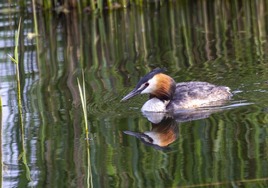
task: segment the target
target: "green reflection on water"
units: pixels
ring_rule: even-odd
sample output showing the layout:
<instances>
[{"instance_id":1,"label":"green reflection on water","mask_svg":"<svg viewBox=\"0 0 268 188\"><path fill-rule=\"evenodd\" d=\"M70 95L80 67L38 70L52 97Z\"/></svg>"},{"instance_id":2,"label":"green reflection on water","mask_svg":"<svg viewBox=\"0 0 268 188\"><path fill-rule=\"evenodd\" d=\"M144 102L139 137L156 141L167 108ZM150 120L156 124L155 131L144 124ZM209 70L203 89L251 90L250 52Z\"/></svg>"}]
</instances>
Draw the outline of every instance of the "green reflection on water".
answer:
<instances>
[{"instance_id":1,"label":"green reflection on water","mask_svg":"<svg viewBox=\"0 0 268 188\"><path fill-rule=\"evenodd\" d=\"M267 77L266 10L268 6L266 2L239 2L233 1L215 2L201 1L193 2L179 1L175 3L166 3L161 7L152 7L144 9L134 8L128 11L120 10L106 13L99 16L72 13L56 15L46 12L38 12L38 27L40 35L37 53L35 40L21 39L20 61L25 63L19 66L22 73L21 85L23 93L23 114L25 125L25 143L27 150L27 159L34 185L38 187L83 187L87 185L87 148L82 126L82 114L78 88L76 80L84 70L87 93L87 102L90 131L90 153L93 187L163 187L225 185L265 186L268 178L267 165L267 125L268 121L267 112ZM230 86L236 93L231 103L242 101L252 102L255 104L214 113L207 118L177 123L177 139L167 147L171 150L157 150L144 144L140 140L122 133L126 131L144 132L152 130L152 124L141 114L140 109L146 98L141 96L125 103L119 102L122 97L135 86L141 76L157 66L167 68L169 74L177 81L200 80ZM21 163L17 161L19 142L19 124L15 91L14 69L7 64L5 59L2 55L0 65L4 72L0 73L1 82L0 89L3 102L3 161L8 167L8 172L4 174L3 185L25 186L26 179L24 170ZM15 29L17 24L16 18L22 15L15 14L11 20L2 15L2 21L10 26L2 26L2 40L9 44L15 42L8 37L14 35L10 27ZM26 13L22 16L24 33L30 32L33 27L31 16ZM13 49L1 43L1 54L5 54Z\"/></svg>"}]
</instances>

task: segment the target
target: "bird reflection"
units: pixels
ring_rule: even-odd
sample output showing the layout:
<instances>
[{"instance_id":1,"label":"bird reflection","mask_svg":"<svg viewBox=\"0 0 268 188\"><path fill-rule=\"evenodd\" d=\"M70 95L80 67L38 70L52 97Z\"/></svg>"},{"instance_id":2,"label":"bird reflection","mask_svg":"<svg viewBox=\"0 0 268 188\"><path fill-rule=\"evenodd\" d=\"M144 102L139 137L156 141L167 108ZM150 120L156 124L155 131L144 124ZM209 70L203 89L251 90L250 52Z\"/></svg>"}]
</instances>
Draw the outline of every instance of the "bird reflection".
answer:
<instances>
[{"instance_id":1,"label":"bird reflection","mask_svg":"<svg viewBox=\"0 0 268 188\"><path fill-rule=\"evenodd\" d=\"M165 117L158 123L152 123L152 127L150 131L147 131L143 133L136 132L130 131L124 131L124 133L129 135L134 136L139 139L146 145L154 147L156 149L160 149L160 150L164 149L168 149L167 146L172 143L177 139L178 132L178 128L177 123L173 118L169 117Z\"/></svg>"},{"instance_id":2,"label":"bird reflection","mask_svg":"<svg viewBox=\"0 0 268 188\"><path fill-rule=\"evenodd\" d=\"M145 145L151 146L156 149L160 150L164 150L169 149L169 145L175 141L178 137L179 129L179 124L180 122L184 122L207 118L208 117L214 112L218 112L220 110L218 109L199 109L201 110L189 111L181 111L174 114L163 113L149 112L143 112L143 114L151 123L152 127L150 131L146 131L142 133L138 132L128 131L124 131L124 133L135 137L142 141Z\"/></svg>"},{"instance_id":3,"label":"bird reflection","mask_svg":"<svg viewBox=\"0 0 268 188\"><path fill-rule=\"evenodd\" d=\"M235 101L231 104L226 106L213 106L204 108L200 108L195 110L182 110L171 113L167 113L163 112L164 113L152 112L143 112L143 115L151 122L152 126L151 131L146 131L142 133L130 131L124 131L124 133L129 135L134 136L139 139L145 144L153 147L156 149L162 150L169 149L168 146L175 141L178 137L179 129L179 125L181 122L185 122L203 119L207 118L213 113L221 112L223 111L232 109L243 106L251 105L252 103L245 101Z\"/></svg>"}]
</instances>

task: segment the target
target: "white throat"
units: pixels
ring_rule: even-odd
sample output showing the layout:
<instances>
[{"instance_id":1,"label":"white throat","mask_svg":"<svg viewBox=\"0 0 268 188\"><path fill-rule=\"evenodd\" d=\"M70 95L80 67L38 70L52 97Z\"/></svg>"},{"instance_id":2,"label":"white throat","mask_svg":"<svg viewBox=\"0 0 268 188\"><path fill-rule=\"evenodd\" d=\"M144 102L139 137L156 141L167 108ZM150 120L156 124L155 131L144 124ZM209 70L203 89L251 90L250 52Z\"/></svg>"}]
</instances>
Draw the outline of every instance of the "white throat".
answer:
<instances>
[{"instance_id":1,"label":"white throat","mask_svg":"<svg viewBox=\"0 0 268 188\"><path fill-rule=\"evenodd\" d=\"M143 106L141 110L143 112L166 112L166 107L169 101L165 102L164 102L157 98L153 98L149 100L143 105Z\"/></svg>"}]
</instances>

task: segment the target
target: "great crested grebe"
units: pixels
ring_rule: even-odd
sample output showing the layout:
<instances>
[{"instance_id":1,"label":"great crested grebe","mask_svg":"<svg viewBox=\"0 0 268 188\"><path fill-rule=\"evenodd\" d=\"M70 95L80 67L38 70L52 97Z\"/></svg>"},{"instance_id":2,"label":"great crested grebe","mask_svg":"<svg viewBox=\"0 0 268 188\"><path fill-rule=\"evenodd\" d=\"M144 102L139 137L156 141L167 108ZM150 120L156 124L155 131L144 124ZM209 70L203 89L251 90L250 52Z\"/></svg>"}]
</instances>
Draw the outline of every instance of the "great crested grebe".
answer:
<instances>
[{"instance_id":1,"label":"great crested grebe","mask_svg":"<svg viewBox=\"0 0 268 188\"><path fill-rule=\"evenodd\" d=\"M143 106L141 110L151 112L170 112L178 110L184 110L195 109L201 107L213 106L217 105L222 104L227 100L231 98L232 94L229 87L221 86L217 86L206 82L202 82L196 81L176 83L171 77L163 73L165 69L156 68L146 75L139 81L134 90L133 90L120 101L125 101L139 94L149 94L149 99Z\"/></svg>"}]
</instances>

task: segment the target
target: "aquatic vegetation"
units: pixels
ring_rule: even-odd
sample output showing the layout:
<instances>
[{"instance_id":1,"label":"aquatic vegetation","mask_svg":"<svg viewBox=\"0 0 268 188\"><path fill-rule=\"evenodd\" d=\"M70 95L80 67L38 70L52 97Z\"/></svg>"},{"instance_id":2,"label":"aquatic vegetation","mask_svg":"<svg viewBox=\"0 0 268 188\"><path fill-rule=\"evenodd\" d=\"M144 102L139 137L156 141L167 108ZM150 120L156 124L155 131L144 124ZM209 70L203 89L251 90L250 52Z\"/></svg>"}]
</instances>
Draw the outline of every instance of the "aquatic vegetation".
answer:
<instances>
[{"instance_id":1,"label":"aquatic vegetation","mask_svg":"<svg viewBox=\"0 0 268 188\"><path fill-rule=\"evenodd\" d=\"M59 1L61 0L51 1L44 0L40 0L37 2L32 1L32 3L34 3L40 8L45 10L54 9L58 12L62 12L67 13L73 10L77 10L81 13L83 11L87 11L94 12L96 13L101 12L105 9L111 10L121 8L125 8L133 6L139 6L141 7L150 5L161 6L161 4L165 1L163 0L149 0L151 1L145 0L76 0L67 0ZM17 5L21 8L26 8L27 4L28 4L27 1L19 1Z\"/></svg>"},{"instance_id":2,"label":"aquatic vegetation","mask_svg":"<svg viewBox=\"0 0 268 188\"><path fill-rule=\"evenodd\" d=\"M0 95L0 126L1 128L2 116L2 99Z\"/></svg>"},{"instance_id":3,"label":"aquatic vegetation","mask_svg":"<svg viewBox=\"0 0 268 188\"><path fill-rule=\"evenodd\" d=\"M77 79L77 80L79 91L81 101L83 112L84 121L85 129L86 139L88 139L88 131L89 133L88 127L87 114L86 99L86 92L85 85L84 74L82 74L82 87L78 78Z\"/></svg>"},{"instance_id":4,"label":"aquatic vegetation","mask_svg":"<svg viewBox=\"0 0 268 188\"><path fill-rule=\"evenodd\" d=\"M84 130L86 137L86 149L87 153L86 157L87 161L87 173L86 182L87 187L93 187L92 176L91 167L90 156L90 152L89 135L88 137L89 133L88 123L87 114L86 97L86 90L85 85L84 72L82 75L82 87L78 78L77 79L77 80L79 91L82 107L84 120Z\"/></svg>"},{"instance_id":5,"label":"aquatic vegetation","mask_svg":"<svg viewBox=\"0 0 268 188\"><path fill-rule=\"evenodd\" d=\"M24 136L25 138L24 129L23 116L22 105L21 94L22 96L21 89L20 81L19 62L19 42L21 27L21 19L20 19L17 31L15 33L15 43L14 56L13 58L10 54L9 56L11 60L15 63L16 67L16 74L17 90L17 94L18 110L19 114L20 130L21 143L22 149L20 154L18 157L19 161L21 159L23 164L24 164L26 171L26 176L27 180L32 181L30 173L30 169L28 165L26 154L25 141Z\"/></svg>"},{"instance_id":6,"label":"aquatic vegetation","mask_svg":"<svg viewBox=\"0 0 268 188\"><path fill-rule=\"evenodd\" d=\"M7 44L6 51L14 50L14 33L21 15L24 35L29 32L35 33L34 27L38 25L38 38L26 39L21 33L19 53L21 95L24 125L26 155L35 187L86 187L92 184L96 187L166 187L218 185L225 183L229 186L245 184L245 186L266 186L267 164L266 154L268 141L267 84L262 84L267 78L267 43L263 42L266 38L267 29L265 18L268 6L264 1L257 3L246 1L235 3L237 1L188 1L166 1L160 8L143 8L136 6L124 10L111 11L106 14L78 14L70 8L68 13L56 14L52 11L40 11L37 4L37 24L34 24L33 10L25 17L19 13L3 18L6 24L2 25L3 44ZM139 81L140 77L153 68L165 66L176 81L201 80L228 85L240 92L235 97L253 100L256 104L216 113L205 119L181 123L178 127L178 137L170 146L170 151L161 151L145 145L138 140L122 133L126 130L143 133L150 130L151 125L140 113L140 109L145 99L141 97L125 106L118 102L132 85ZM7 173L3 172L3 183L20 187L27 187L19 183L27 183L25 165L16 158L21 152L21 124L17 110L15 71L15 64L8 63L2 58L2 64L14 71L11 76L0 77L1 83L0 90L9 92L3 94L3 160L8 166ZM82 69L85 73L85 85L88 131L86 131L77 79L79 76L81 89L83 91ZM92 170L92 180L89 174ZM14 175L11 179L9 174Z\"/></svg>"},{"instance_id":7,"label":"aquatic vegetation","mask_svg":"<svg viewBox=\"0 0 268 188\"><path fill-rule=\"evenodd\" d=\"M3 177L2 172L3 174L3 168L2 153L2 99L0 95L0 178L1 176L0 183L0 187L2 187Z\"/></svg>"}]
</instances>

